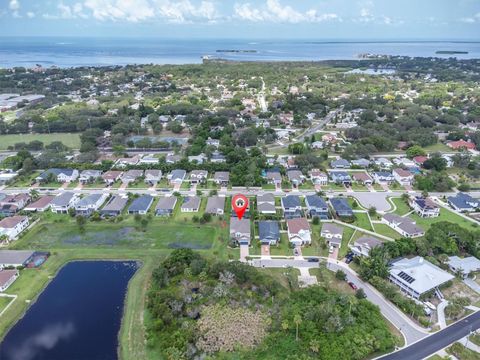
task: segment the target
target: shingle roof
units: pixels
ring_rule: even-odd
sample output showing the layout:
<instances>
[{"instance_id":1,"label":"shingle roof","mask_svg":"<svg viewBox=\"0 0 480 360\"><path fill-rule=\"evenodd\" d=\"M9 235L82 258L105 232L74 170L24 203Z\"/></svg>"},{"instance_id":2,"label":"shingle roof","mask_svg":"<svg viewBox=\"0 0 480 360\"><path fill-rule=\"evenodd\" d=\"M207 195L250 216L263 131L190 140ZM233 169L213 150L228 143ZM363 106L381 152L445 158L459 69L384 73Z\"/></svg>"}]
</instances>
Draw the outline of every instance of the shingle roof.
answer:
<instances>
[{"instance_id":1,"label":"shingle roof","mask_svg":"<svg viewBox=\"0 0 480 360\"><path fill-rule=\"evenodd\" d=\"M225 197L215 196L213 196L208 198L205 212L210 213L217 213L217 209L224 210L225 204Z\"/></svg>"},{"instance_id":2,"label":"shingle roof","mask_svg":"<svg viewBox=\"0 0 480 360\"><path fill-rule=\"evenodd\" d=\"M324 233L330 233L336 235L343 235L343 231L344 231L343 227L336 225L335 224L326 222L327 223L323 223L322 226L321 232Z\"/></svg>"},{"instance_id":3,"label":"shingle roof","mask_svg":"<svg viewBox=\"0 0 480 360\"><path fill-rule=\"evenodd\" d=\"M30 250L0 250L0 264L24 264L35 252Z\"/></svg>"},{"instance_id":4,"label":"shingle roof","mask_svg":"<svg viewBox=\"0 0 480 360\"><path fill-rule=\"evenodd\" d=\"M0 228L4 228L8 229L13 228L20 223L24 221L24 220L28 218L25 216L14 216L10 217L7 217L1 220L0 223Z\"/></svg>"},{"instance_id":5,"label":"shingle roof","mask_svg":"<svg viewBox=\"0 0 480 360\"><path fill-rule=\"evenodd\" d=\"M301 230L310 231L310 226L306 218L295 218L293 219L288 219L286 220L289 232L292 234L298 234Z\"/></svg>"},{"instance_id":6,"label":"shingle roof","mask_svg":"<svg viewBox=\"0 0 480 360\"><path fill-rule=\"evenodd\" d=\"M93 193L95 194L90 194L80 200L76 205L78 207L82 207L95 204L101 197L102 199L103 194L97 193Z\"/></svg>"},{"instance_id":7,"label":"shingle roof","mask_svg":"<svg viewBox=\"0 0 480 360\"><path fill-rule=\"evenodd\" d=\"M130 212L147 211L149 208L153 200L153 197L149 195L143 195L139 197L135 199L134 199L128 210Z\"/></svg>"},{"instance_id":8,"label":"shingle roof","mask_svg":"<svg viewBox=\"0 0 480 360\"><path fill-rule=\"evenodd\" d=\"M177 197L173 196L169 197L161 197L158 202L156 206L156 210L173 210L177 201Z\"/></svg>"},{"instance_id":9,"label":"shingle roof","mask_svg":"<svg viewBox=\"0 0 480 360\"><path fill-rule=\"evenodd\" d=\"M288 195L286 196L281 198L282 203L284 208L292 208L301 206L301 202L299 197L296 195Z\"/></svg>"},{"instance_id":10,"label":"shingle roof","mask_svg":"<svg viewBox=\"0 0 480 360\"><path fill-rule=\"evenodd\" d=\"M75 195L73 192L67 192L64 192L58 195L52 200L51 205L60 207L65 206L69 204L71 200Z\"/></svg>"},{"instance_id":11,"label":"shingle roof","mask_svg":"<svg viewBox=\"0 0 480 360\"><path fill-rule=\"evenodd\" d=\"M128 201L128 198L124 198L120 196L116 195L114 195L103 208L102 211L122 211L125 207Z\"/></svg>"},{"instance_id":12,"label":"shingle roof","mask_svg":"<svg viewBox=\"0 0 480 360\"><path fill-rule=\"evenodd\" d=\"M193 197L185 197L184 200L183 204L181 206L182 209L198 209L200 206L201 199L200 198L196 196L191 196Z\"/></svg>"},{"instance_id":13,"label":"shingle roof","mask_svg":"<svg viewBox=\"0 0 480 360\"><path fill-rule=\"evenodd\" d=\"M274 239L278 240L280 237L279 227L278 222L274 221L259 221L259 236L260 240L265 239Z\"/></svg>"},{"instance_id":14,"label":"shingle roof","mask_svg":"<svg viewBox=\"0 0 480 360\"><path fill-rule=\"evenodd\" d=\"M327 208L328 206L324 199L317 195L307 195L305 198L307 207L312 208L310 207L317 208Z\"/></svg>"}]
</instances>

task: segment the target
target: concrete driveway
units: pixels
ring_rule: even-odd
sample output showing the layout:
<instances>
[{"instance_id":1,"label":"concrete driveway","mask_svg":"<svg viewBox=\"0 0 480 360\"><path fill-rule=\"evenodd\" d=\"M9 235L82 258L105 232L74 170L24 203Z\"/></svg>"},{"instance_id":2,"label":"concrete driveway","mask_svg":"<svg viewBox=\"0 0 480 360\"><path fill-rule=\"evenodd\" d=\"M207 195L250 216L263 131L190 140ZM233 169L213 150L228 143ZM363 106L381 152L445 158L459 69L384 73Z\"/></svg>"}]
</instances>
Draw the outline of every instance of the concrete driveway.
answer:
<instances>
[{"instance_id":1,"label":"concrete driveway","mask_svg":"<svg viewBox=\"0 0 480 360\"><path fill-rule=\"evenodd\" d=\"M367 209L373 206L380 212L385 212L390 210L392 205L388 202L386 198L393 195L386 192L354 192L356 193L349 194L357 199L362 206Z\"/></svg>"},{"instance_id":2,"label":"concrete driveway","mask_svg":"<svg viewBox=\"0 0 480 360\"><path fill-rule=\"evenodd\" d=\"M249 250L248 245L240 245L240 261L244 261L247 259L245 258L249 256Z\"/></svg>"},{"instance_id":3,"label":"concrete driveway","mask_svg":"<svg viewBox=\"0 0 480 360\"><path fill-rule=\"evenodd\" d=\"M270 256L270 245L262 245L261 248L261 255L264 256Z\"/></svg>"}]
</instances>

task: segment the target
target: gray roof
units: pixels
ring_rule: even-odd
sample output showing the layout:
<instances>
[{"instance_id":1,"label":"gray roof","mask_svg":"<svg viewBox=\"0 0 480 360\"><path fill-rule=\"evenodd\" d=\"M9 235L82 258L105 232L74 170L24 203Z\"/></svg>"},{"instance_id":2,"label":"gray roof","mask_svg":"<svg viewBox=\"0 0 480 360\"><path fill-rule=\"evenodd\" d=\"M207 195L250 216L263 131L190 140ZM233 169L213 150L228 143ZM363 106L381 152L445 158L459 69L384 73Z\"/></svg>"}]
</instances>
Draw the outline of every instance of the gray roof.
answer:
<instances>
[{"instance_id":1,"label":"gray roof","mask_svg":"<svg viewBox=\"0 0 480 360\"><path fill-rule=\"evenodd\" d=\"M38 178L45 179L47 179L50 173L57 177L61 174L65 174L67 176L72 176L74 171L74 169L54 168L52 168L45 171L38 176Z\"/></svg>"},{"instance_id":2,"label":"gray roof","mask_svg":"<svg viewBox=\"0 0 480 360\"><path fill-rule=\"evenodd\" d=\"M267 171L266 174L266 178L269 179L279 181L283 180L282 179L281 175L279 171Z\"/></svg>"},{"instance_id":3,"label":"gray roof","mask_svg":"<svg viewBox=\"0 0 480 360\"><path fill-rule=\"evenodd\" d=\"M145 177L149 177L158 178L162 176L162 171L160 170L152 169L148 169L150 170L145 170Z\"/></svg>"},{"instance_id":4,"label":"gray roof","mask_svg":"<svg viewBox=\"0 0 480 360\"><path fill-rule=\"evenodd\" d=\"M135 199L134 199L128 210L130 212L147 211L151 205L153 201L153 197L149 195L143 195L139 197Z\"/></svg>"},{"instance_id":5,"label":"gray roof","mask_svg":"<svg viewBox=\"0 0 480 360\"><path fill-rule=\"evenodd\" d=\"M288 195L286 196L281 198L282 204L284 208L290 208L297 207L301 206L301 202L299 197L296 195Z\"/></svg>"},{"instance_id":6,"label":"gray roof","mask_svg":"<svg viewBox=\"0 0 480 360\"><path fill-rule=\"evenodd\" d=\"M312 208L328 208L326 201L319 196L317 195L307 195L305 199L306 199L306 204L309 209Z\"/></svg>"},{"instance_id":7,"label":"gray roof","mask_svg":"<svg viewBox=\"0 0 480 360\"><path fill-rule=\"evenodd\" d=\"M35 252L30 250L0 250L0 264L24 264Z\"/></svg>"},{"instance_id":8,"label":"gray roof","mask_svg":"<svg viewBox=\"0 0 480 360\"><path fill-rule=\"evenodd\" d=\"M81 177L100 177L102 175L102 171L100 170L83 170L80 174Z\"/></svg>"},{"instance_id":9,"label":"gray roof","mask_svg":"<svg viewBox=\"0 0 480 360\"><path fill-rule=\"evenodd\" d=\"M184 179L186 175L186 171L181 169L176 169L172 171L170 175L170 179L171 181L178 180L182 180Z\"/></svg>"},{"instance_id":10,"label":"gray roof","mask_svg":"<svg viewBox=\"0 0 480 360\"><path fill-rule=\"evenodd\" d=\"M344 231L343 227L336 225L335 224L326 222L327 223L323 223L322 226L321 232L324 233L328 233L326 232L333 234L343 235L343 231Z\"/></svg>"},{"instance_id":11,"label":"gray roof","mask_svg":"<svg viewBox=\"0 0 480 360\"><path fill-rule=\"evenodd\" d=\"M59 207L66 206L70 203L71 199L76 195L72 192L66 191L68 192L64 192L58 195L52 200L51 205Z\"/></svg>"},{"instance_id":12,"label":"gray roof","mask_svg":"<svg viewBox=\"0 0 480 360\"><path fill-rule=\"evenodd\" d=\"M277 221L259 221L259 236L260 240L264 240L265 239L269 240L271 239L275 240L279 240L280 236L279 226Z\"/></svg>"},{"instance_id":13,"label":"gray roof","mask_svg":"<svg viewBox=\"0 0 480 360\"><path fill-rule=\"evenodd\" d=\"M266 194L257 195L257 204L261 202L266 202L275 203L275 196L271 193L264 193Z\"/></svg>"},{"instance_id":14,"label":"gray roof","mask_svg":"<svg viewBox=\"0 0 480 360\"><path fill-rule=\"evenodd\" d=\"M217 209L224 210L225 204L225 197L215 196L213 196L208 198L206 208L206 213L217 213Z\"/></svg>"},{"instance_id":15,"label":"gray roof","mask_svg":"<svg viewBox=\"0 0 480 360\"><path fill-rule=\"evenodd\" d=\"M349 161L348 161L344 159L340 159L336 160L332 160L330 164L331 164L332 167L349 167L350 165Z\"/></svg>"},{"instance_id":16,"label":"gray roof","mask_svg":"<svg viewBox=\"0 0 480 360\"><path fill-rule=\"evenodd\" d=\"M470 272L474 272L479 271L480 267L480 260L475 257L471 256L470 257L460 258L457 256L453 256L449 257L448 265L455 269L460 270L461 269L464 274L469 274Z\"/></svg>"},{"instance_id":17,"label":"gray roof","mask_svg":"<svg viewBox=\"0 0 480 360\"><path fill-rule=\"evenodd\" d=\"M214 180L225 181L229 181L229 172L217 171L214 175Z\"/></svg>"},{"instance_id":18,"label":"gray roof","mask_svg":"<svg viewBox=\"0 0 480 360\"><path fill-rule=\"evenodd\" d=\"M237 217L232 217L230 220L230 234L238 233L251 235L250 234L250 220L243 217L240 221Z\"/></svg>"},{"instance_id":19,"label":"gray roof","mask_svg":"<svg viewBox=\"0 0 480 360\"><path fill-rule=\"evenodd\" d=\"M142 176L143 176L143 170L139 170L131 169L133 170L129 170L123 174L122 178L136 179Z\"/></svg>"},{"instance_id":20,"label":"gray roof","mask_svg":"<svg viewBox=\"0 0 480 360\"><path fill-rule=\"evenodd\" d=\"M181 206L182 209L198 209L200 206L201 199L199 197L195 196L190 196L192 197L185 197L183 202Z\"/></svg>"},{"instance_id":21,"label":"gray roof","mask_svg":"<svg viewBox=\"0 0 480 360\"><path fill-rule=\"evenodd\" d=\"M111 198L103 208L102 211L122 211L125 207L128 201L128 198L124 198L120 196L116 195Z\"/></svg>"},{"instance_id":22,"label":"gray roof","mask_svg":"<svg viewBox=\"0 0 480 360\"><path fill-rule=\"evenodd\" d=\"M396 226L408 234L416 234L424 232L424 231L421 227L417 226L415 222L410 218L407 216L402 216L404 217L394 214L384 214L384 219L391 223L396 223Z\"/></svg>"},{"instance_id":23,"label":"gray roof","mask_svg":"<svg viewBox=\"0 0 480 360\"><path fill-rule=\"evenodd\" d=\"M171 197L161 197L158 202L156 206L156 210L173 210L175 206L177 201L177 197L173 196L169 196Z\"/></svg>"},{"instance_id":24,"label":"gray roof","mask_svg":"<svg viewBox=\"0 0 480 360\"><path fill-rule=\"evenodd\" d=\"M92 205L96 203L101 197L102 199L103 194L97 193L92 194L88 195L80 200L76 205L76 207L82 207Z\"/></svg>"},{"instance_id":25,"label":"gray roof","mask_svg":"<svg viewBox=\"0 0 480 360\"><path fill-rule=\"evenodd\" d=\"M290 181L294 180L301 181L301 180L303 176L302 172L298 170L288 170L287 173L287 175Z\"/></svg>"}]
</instances>

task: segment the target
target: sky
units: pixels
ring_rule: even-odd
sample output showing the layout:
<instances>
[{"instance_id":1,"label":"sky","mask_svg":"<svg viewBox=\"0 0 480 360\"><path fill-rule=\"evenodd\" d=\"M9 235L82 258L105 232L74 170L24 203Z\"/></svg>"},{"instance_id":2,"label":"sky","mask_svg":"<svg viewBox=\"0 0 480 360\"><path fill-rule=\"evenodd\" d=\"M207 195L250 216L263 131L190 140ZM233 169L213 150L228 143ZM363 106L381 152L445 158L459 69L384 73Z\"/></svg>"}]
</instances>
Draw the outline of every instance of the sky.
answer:
<instances>
[{"instance_id":1,"label":"sky","mask_svg":"<svg viewBox=\"0 0 480 360\"><path fill-rule=\"evenodd\" d=\"M271 38L352 39L356 40L385 39L455 39L480 40L480 0L333 0L329 1L309 0L0 0L0 36L71 36L94 37L148 37L171 38Z\"/></svg>"}]
</instances>

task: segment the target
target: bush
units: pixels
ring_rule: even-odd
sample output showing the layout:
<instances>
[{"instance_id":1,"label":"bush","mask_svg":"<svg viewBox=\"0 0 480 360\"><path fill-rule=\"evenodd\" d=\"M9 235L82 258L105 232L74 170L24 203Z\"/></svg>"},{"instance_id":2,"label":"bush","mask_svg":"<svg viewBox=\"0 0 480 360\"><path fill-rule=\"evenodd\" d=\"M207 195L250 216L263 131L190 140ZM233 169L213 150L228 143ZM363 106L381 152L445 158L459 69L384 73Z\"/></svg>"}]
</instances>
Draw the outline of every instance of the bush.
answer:
<instances>
[{"instance_id":1,"label":"bush","mask_svg":"<svg viewBox=\"0 0 480 360\"><path fill-rule=\"evenodd\" d=\"M312 220L312 224L315 225L319 225L320 223L320 218L318 216L314 216Z\"/></svg>"},{"instance_id":2,"label":"bush","mask_svg":"<svg viewBox=\"0 0 480 360\"><path fill-rule=\"evenodd\" d=\"M346 278L346 274L345 272L341 270L337 270L335 274L336 279L340 280L345 281L347 277Z\"/></svg>"}]
</instances>

